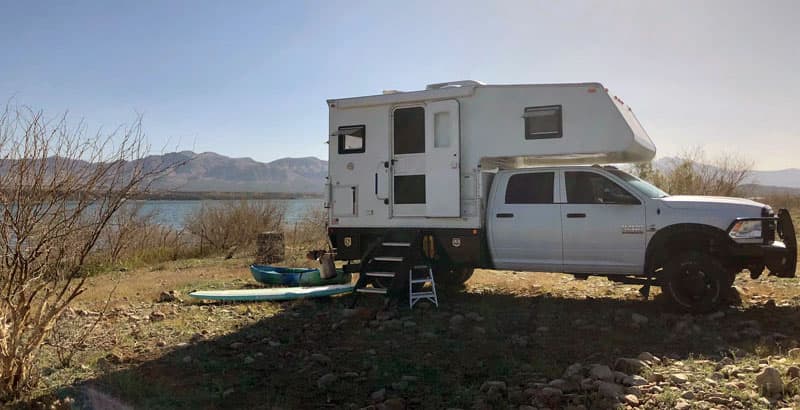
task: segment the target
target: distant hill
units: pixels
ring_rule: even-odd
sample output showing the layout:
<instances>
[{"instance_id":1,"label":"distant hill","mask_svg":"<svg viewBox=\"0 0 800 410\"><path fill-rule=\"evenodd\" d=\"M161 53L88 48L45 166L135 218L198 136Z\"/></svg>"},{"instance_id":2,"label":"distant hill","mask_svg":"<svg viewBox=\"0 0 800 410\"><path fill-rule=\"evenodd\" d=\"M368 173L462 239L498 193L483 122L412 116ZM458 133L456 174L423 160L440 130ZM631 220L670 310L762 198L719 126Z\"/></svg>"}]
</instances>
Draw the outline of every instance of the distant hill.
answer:
<instances>
[{"instance_id":1,"label":"distant hill","mask_svg":"<svg viewBox=\"0 0 800 410\"><path fill-rule=\"evenodd\" d=\"M266 192L319 194L323 192L328 162L314 157L292 158L283 158L267 163L258 162L250 158L232 158L211 152L197 153L190 151L184 151L145 157L145 167L186 162L157 180L152 186L153 190L187 192L252 192L261 193Z\"/></svg>"},{"instance_id":2,"label":"distant hill","mask_svg":"<svg viewBox=\"0 0 800 410\"><path fill-rule=\"evenodd\" d=\"M746 180L746 184L765 186L773 191L777 188L795 188L800 189L800 169L794 168L771 171L752 170ZM667 169L678 160L672 157L660 158L653 162L654 167L658 169Z\"/></svg>"}]
</instances>

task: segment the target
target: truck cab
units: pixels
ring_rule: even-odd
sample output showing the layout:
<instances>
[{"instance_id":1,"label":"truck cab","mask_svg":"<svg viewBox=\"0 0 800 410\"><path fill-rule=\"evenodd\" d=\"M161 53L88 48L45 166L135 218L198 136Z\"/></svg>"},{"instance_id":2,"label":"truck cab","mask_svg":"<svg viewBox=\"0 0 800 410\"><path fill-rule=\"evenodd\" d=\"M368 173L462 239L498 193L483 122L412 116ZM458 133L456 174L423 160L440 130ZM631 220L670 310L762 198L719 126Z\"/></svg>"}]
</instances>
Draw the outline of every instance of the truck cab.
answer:
<instances>
[{"instance_id":1,"label":"truck cab","mask_svg":"<svg viewBox=\"0 0 800 410\"><path fill-rule=\"evenodd\" d=\"M689 309L699 309L698 303L717 303L716 299L725 287L730 287L737 273L747 268L753 276L760 275L765 266L777 276L793 276L796 268L796 241L791 220L787 211L781 210L777 216L769 206L748 199L704 196L672 196L645 181L611 166L560 166L499 171L494 178L487 204L486 221L488 246L493 268L573 273L579 277L602 274L613 280L636 283L643 278L650 278L665 288L678 303ZM711 301L705 300L707 291L715 294ZM688 279L695 280L694 289L685 283Z\"/></svg>"}]
</instances>

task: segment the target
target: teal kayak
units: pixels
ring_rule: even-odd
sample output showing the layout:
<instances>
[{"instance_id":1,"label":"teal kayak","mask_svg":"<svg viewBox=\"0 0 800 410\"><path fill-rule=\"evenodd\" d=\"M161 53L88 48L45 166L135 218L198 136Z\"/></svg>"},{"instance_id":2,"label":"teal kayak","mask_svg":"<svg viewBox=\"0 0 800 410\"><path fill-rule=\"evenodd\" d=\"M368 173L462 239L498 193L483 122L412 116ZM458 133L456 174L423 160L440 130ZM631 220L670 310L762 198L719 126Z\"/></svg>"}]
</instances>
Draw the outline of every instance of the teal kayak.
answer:
<instances>
[{"instance_id":1,"label":"teal kayak","mask_svg":"<svg viewBox=\"0 0 800 410\"><path fill-rule=\"evenodd\" d=\"M307 298L331 296L339 294L349 293L353 291L353 285L347 284L345 285L335 285L308 287L271 288L209 291L197 291L189 293L189 296L200 299L224 301L280 301Z\"/></svg>"},{"instance_id":2,"label":"teal kayak","mask_svg":"<svg viewBox=\"0 0 800 410\"><path fill-rule=\"evenodd\" d=\"M321 278L319 269L292 268L263 265L254 265L250 265L250 270L255 280L263 284L291 286L319 286L339 284L346 284L351 282L351 274L343 272L341 269L337 269L337 275L331 278L325 279Z\"/></svg>"}]
</instances>

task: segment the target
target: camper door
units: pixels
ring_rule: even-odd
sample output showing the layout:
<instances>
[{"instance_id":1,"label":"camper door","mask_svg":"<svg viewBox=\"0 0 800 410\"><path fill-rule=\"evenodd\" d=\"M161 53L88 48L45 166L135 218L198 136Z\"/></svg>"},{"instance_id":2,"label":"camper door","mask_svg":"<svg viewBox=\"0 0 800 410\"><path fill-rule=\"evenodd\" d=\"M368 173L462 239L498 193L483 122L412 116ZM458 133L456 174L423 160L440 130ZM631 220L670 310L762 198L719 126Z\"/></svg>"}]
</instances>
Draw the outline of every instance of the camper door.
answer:
<instances>
[{"instance_id":1,"label":"camper door","mask_svg":"<svg viewBox=\"0 0 800 410\"><path fill-rule=\"evenodd\" d=\"M392 112L392 216L439 217L460 217L460 149L459 106L457 100L444 100L420 105L396 107Z\"/></svg>"}]
</instances>

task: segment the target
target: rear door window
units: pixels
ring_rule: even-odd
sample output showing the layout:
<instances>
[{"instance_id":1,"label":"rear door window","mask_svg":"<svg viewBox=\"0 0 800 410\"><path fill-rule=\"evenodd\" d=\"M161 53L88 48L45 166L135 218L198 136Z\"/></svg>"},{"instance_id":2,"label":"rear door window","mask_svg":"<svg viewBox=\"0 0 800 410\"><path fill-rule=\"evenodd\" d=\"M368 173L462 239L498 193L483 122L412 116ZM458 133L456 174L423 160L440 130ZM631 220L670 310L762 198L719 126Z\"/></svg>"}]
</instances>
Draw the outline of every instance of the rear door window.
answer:
<instances>
[{"instance_id":1,"label":"rear door window","mask_svg":"<svg viewBox=\"0 0 800 410\"><path fill-rule=\"evenodd\" d=\"M554 201L554 184L555 172L539 172L537 173L525 173L515 174L510 177L507 186L505 197L505 204L552 204Z\"/></svg>"}]
</instances>

